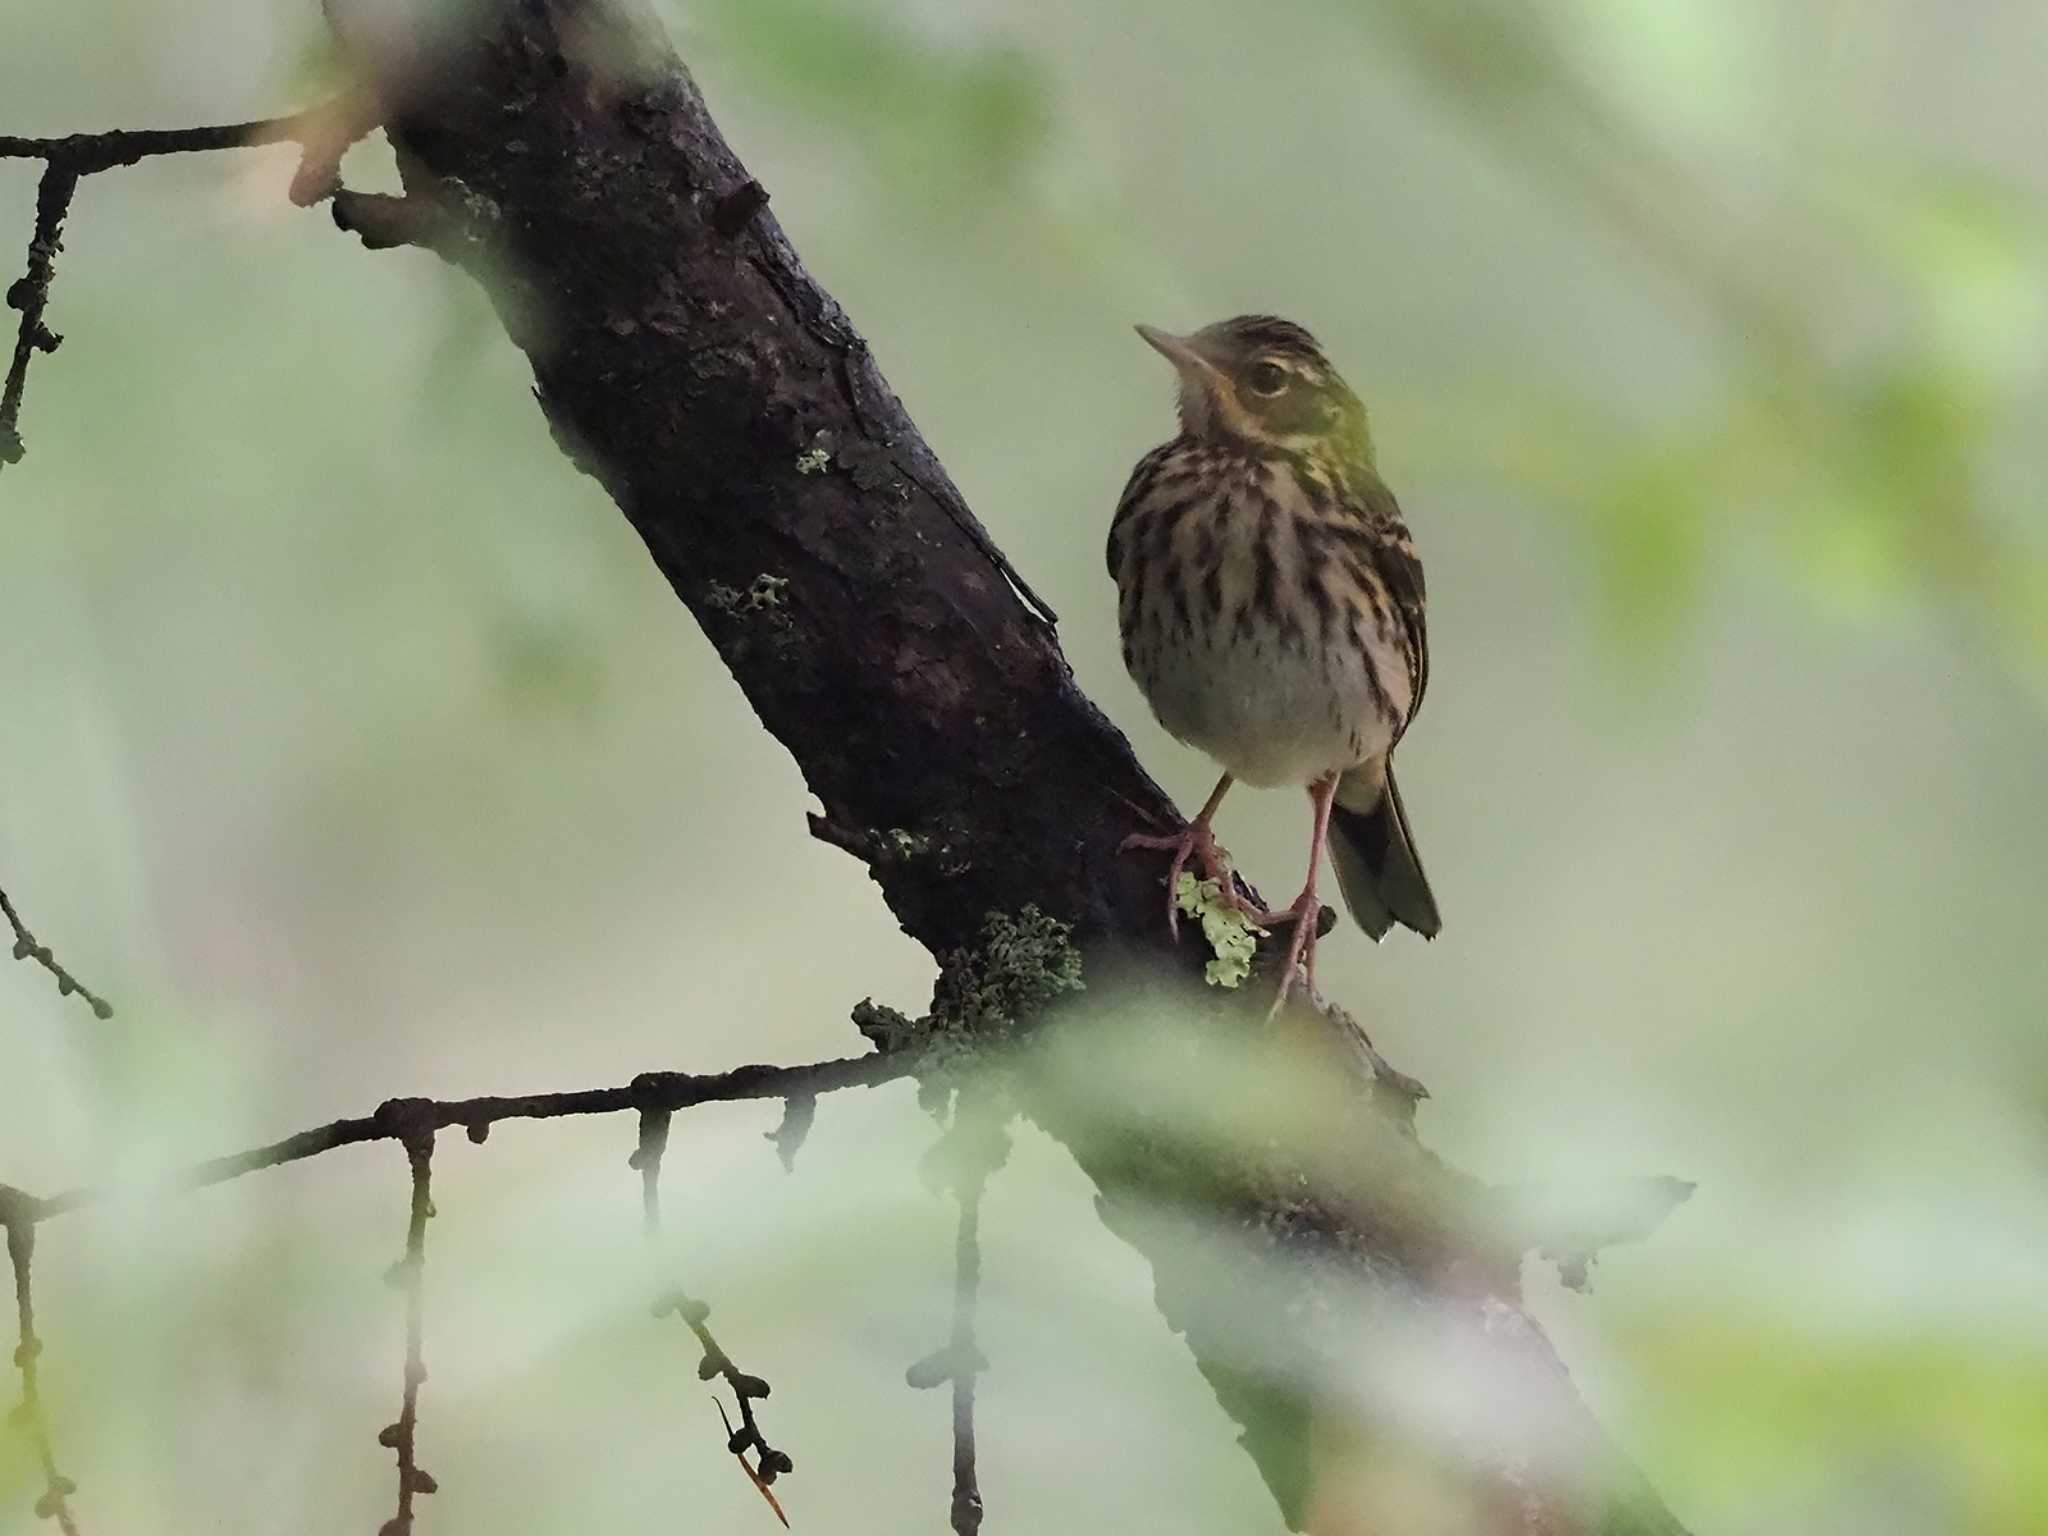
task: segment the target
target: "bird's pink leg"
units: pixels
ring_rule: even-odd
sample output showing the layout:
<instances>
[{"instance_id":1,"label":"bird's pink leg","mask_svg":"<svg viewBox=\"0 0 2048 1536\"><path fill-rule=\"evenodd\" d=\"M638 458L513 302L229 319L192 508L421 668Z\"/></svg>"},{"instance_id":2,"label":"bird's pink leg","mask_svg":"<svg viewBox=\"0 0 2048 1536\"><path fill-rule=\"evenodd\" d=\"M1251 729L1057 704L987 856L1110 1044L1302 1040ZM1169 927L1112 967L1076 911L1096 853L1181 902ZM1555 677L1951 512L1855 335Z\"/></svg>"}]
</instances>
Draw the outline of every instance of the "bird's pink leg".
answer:
<instances>
[{"instance_id":1,"label":"bird's pink leg","mask_svg":"<svg viewBox=\"0 0 2048 1536\"><path fill-rule=\"evenodd\" d=\"M1166 879L1169 934L1177 939L1179 914L1176 892L1179 877L1192 858L1199 861L1202 879L1218 879L1226 900L1235 904L1235 893L1230 871L1210 828L1214 815L1233 781L1231 774L1223 774L1195 819L1176 835L1131 834L1119 845L1120 853L1136 849L1172 850L1174 854Z\"/></svg>"},{"instance_id":2,"label":"bird's pink leg","mask_svg":"<svg viewBox=\"0 0 2048 1536\"><path fill-rule=\"evenodd\" d=\"M1314 810L1313 834L1306 883L1300 895L1286 912L1273 914L1274 920L1291 916L1294 926L1283 968L1279 992L1268 1015L1269 1023L1281 1013L1294 987L1298 968L1305 971L1309 997L1313 1002L1318 996L1315 981L1315 945L1321 907L1317 892L1319 866L1340 776L1333 773L1309 787Z\"/></svg>"}]
</instances>

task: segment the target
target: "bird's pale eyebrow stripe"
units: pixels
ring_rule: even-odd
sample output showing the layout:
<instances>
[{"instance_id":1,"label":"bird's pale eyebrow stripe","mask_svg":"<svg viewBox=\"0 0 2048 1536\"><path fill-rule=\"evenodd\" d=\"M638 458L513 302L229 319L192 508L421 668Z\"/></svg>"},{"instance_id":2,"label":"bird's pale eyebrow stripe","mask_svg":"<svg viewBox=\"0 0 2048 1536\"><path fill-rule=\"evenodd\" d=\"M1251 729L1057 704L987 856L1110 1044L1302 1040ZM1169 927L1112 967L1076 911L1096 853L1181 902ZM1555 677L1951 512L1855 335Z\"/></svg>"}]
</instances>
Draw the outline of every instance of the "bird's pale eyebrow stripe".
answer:
<instances>
[{"instance_id":1,"label":"bird's pale eyebrow stripe","mask_svg":"<svg viewBox=\"0 0 2048 1536\"><path fill-rule=\"evenodd\" d=\"M1257 360L1257 364L1270 364L1278 367L1291 376L1312 384L1322 383L1326 376L1324 370L1312 360L1286 353L1270 352L1261 355Z\"/></svg>"}]
</instances>

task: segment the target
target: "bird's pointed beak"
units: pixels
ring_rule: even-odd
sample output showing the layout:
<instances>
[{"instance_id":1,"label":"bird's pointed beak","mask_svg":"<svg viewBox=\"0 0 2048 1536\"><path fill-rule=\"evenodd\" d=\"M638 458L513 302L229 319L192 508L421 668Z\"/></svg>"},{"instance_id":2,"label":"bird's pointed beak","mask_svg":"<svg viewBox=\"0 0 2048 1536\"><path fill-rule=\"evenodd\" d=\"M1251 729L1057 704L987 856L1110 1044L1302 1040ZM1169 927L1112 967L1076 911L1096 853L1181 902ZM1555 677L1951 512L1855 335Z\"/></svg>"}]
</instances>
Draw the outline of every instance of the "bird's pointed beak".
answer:
<instances>
[{"instance_id":1,"label":"bird's pointed beak","mask_svg":"<svg viewBox=\"0 0 2048 1536\"><path fill-rule=\"evenodd\" d=\"M1190 339L1146 324L1137 324L1134 329L1145 342L1168 359L1185 378L1191 382L1212 379L1218 374L1215 366L1196 349Z\"/></svg>"}]
</instances>

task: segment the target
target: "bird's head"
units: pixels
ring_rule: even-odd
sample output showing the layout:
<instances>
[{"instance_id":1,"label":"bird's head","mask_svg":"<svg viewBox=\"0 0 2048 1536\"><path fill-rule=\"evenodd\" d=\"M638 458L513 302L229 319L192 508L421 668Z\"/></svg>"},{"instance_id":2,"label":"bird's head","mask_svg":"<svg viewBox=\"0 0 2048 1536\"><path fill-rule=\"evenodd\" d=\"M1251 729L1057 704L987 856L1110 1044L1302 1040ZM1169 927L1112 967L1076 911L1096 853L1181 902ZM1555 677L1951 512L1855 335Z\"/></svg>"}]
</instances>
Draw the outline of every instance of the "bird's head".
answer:
<instances>
[{"instance_id":1,"label":"bird's head","mask_svg":"<svg viewBox=\"0 0 2048 1536\"><path fill-rule=\"evenodd\" d=\"M1142 324L1135 327L1142 338L1175 365L1179 383L1178 408L1184 432L1198 439L1238 439L1293 452L1332 454L1369 466L1372 459L1366 410L1305 328L1272 316L1248 315L1222 321L1182 336Z\"/></svg>"}]
</instances>

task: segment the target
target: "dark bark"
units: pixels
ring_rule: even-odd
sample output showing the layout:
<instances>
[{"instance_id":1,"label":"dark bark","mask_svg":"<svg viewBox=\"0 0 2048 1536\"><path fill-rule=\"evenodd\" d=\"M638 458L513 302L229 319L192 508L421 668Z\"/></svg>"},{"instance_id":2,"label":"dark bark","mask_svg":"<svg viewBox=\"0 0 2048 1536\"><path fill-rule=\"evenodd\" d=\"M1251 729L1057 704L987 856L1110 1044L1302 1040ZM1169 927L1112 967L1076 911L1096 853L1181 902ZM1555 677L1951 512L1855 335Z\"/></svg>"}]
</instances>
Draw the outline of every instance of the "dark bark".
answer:
<instances>
[{"instance_id":1,"label":"dark bark","mask_svg":"<svg viewBox=\"0 0 2048 1536\"><path fill-rule=\"evenodd\" d=\"M335 217L376 244L423 244L477 272L533 366L537 398L561 447L608 489L822 805L813 829L866 862L902 927L937 955L975 944L986 914L1038 909L1070 924L1086 963L1087 1001L1063 1010L1014 1082L1025 1108L1066 1142L1104 1191L1103 1218L1153 1263L1161 1309L1189 1341L1291 1523L1350 1530L1325 1443L1394 1456L1458 1487L1477 1531L1678 1531L1596 1429L1519 1299L1518 1251L1480 1186L1443 1168L1413 1137L1413 1085L1384 1070L1343 1015L1298 1013L1281 1034L1261 1035L1257 1011L1201 987L1196 937L1173 953L1164 930L1159 859L1116 852L1126 833L1178 825L1178 813L1075 684L1050 626L1033 614L839 306L809 277L681 66L634 0L520 0L455 29L425 67L394 34L353 29L348 0L328 0L331 17L386 107L407 196L338 196ZM1347 1352L1369 1348L1382 1325L1432 1340L1447 1371L1460 1350L1488 1351L1513 1378L1527 1425L1449 1452L1338 1393ZM1199 1144L1187 1131L1183 1073L1159 1070L1159 1039L1127 1021L1169 1019L1179 1066L1287 1047L1320 1063L1302 1103L1285 1106L1292 1133L1230 1152Z\"/></svg>"}]
</instances>

